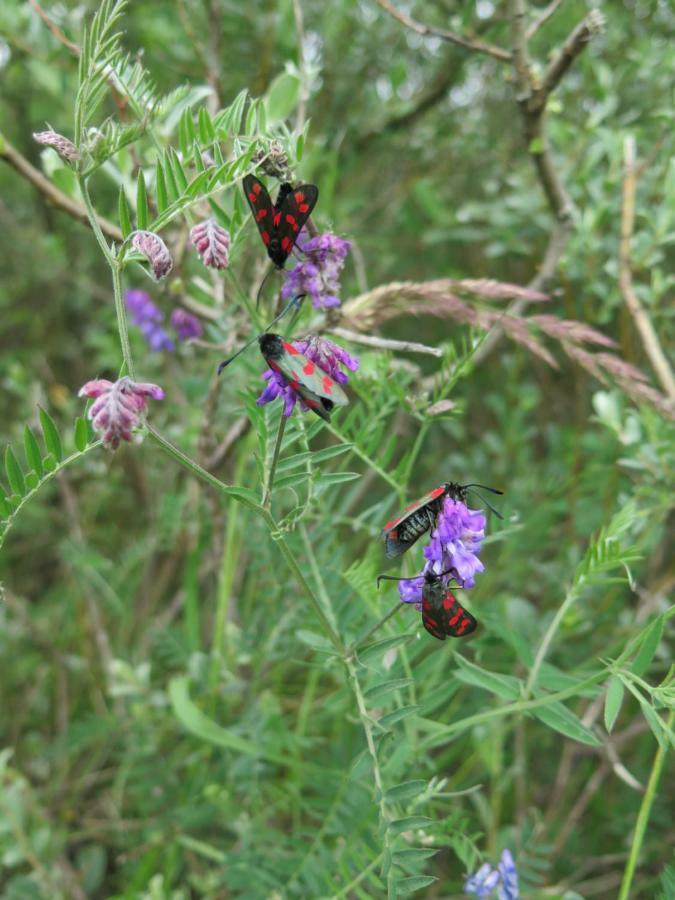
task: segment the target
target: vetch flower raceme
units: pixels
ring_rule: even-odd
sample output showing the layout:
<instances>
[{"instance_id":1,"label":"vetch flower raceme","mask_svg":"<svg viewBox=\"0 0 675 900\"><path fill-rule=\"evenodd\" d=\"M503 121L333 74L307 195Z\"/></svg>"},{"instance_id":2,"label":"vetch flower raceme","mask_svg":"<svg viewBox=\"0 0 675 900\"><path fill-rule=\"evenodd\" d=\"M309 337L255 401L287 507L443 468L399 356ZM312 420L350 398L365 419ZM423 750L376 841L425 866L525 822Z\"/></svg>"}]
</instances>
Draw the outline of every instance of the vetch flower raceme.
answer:
<instances>
[{"instance_id":1,"label":"vetch flower raceme","mask_svg":"<svg viewBox=\"0 0 675 900\"><path fill-rule=\"evenodd\" d=\"M69 162L75 161L80 159L80 154L74 143L64 136L50 129L42 132L33 133L33 137L40 145L50 146L64 159Z\"/></svg>"},{"instance_id":2,"label":"vetch flower raceme","mask_svg":"<svg viewBox=\"0 0 675 900\"><path fill-rule=\"evenodd\" d=\"M463 887L466 894L482 897L490 897L496 887L498 900L518 900L519 896L518 874L513 857L508 849L503 849L497 869L493 869L488 863L483 864L476 873L469 877Z\"/></svg>"},{"instance_id":3,"label":"vetch flower raceme","mask_svg":"<svg viewBox=\"0 0 675 900\"><path fill-rule=\"evenodd\" d=\"M350 247L350 242L328 233L309 239L304 228L295 244L302 252L307 257L288 272L282 291L283 299L289 299L299 294L307 294L311 299L314 308L326 308L339 306L341 302L338 295L340 290L339 277Z\"/></svg>"},{"instance_id":4,"label":"vetch flower raceme","mask_svg":"<svg viewBox=\"0 0 675 900\"><path fill-rule=\"evenodd\" d=\"M427 561L422 574L432 569L437 575L452 570L454 579L461 588L473 588L475 581L475 574L483 571L484 567L478 556L485 533L486 517L481 511L469 509L462 501L446 497L437 519L436 528L432 531L430 541L423 551ZM422 600L423 579L420 575L415 578L399 582L399 592L402 602L420 604Z\"/></svg>"},{"instance_id":5,"label":"vetch flower raceme","mask_svg":"<svg viewBox=\"0 0 675 900\"><path fill-rule=\"evenodd\" d=\"M229 262L230 234L212 219L208 219L203 222L197 224L190 230L190 238L191 242L198 252L205 266L221 270L227 268Z\"/></svg>"},{"instance_id":6,"label":"vetch flower raceme","mask_svg":"<svg viewBox=\"0 0 675 900\"><path fill-rule=\"evenodd\" d=\"M147 292L140 290L128 290L125 295L125 303L130 316L131 324L139 328L146 340L151 350L156 351L168 350L172 352L175 348L175 343L161 325L165 316L152 300Z\"/></svg>"},{"instance_id":7,"label":"vetch flower raceme","mask_svg":"<svg viewBox=\"0 0 675 900\"><path fill-rule=\"evenodd\" d=\"M351 371L357 371L359 364L358 358L352 356L343 348L328 340L312 334L304 339L291 342L293 346L337 382L344 385L348 380L348 376L339 366L344 366ZM269 369L262 374L268 384L256 401L259 406L265 405L278 397L282 398L284 405L283 415L287 417L293 412L296 402L300 401L301 409L306 412L309 408L302 399L281 374Z\"/></svg>"},{"instance_id":8,"label":"vetch flower raceme","mask_svg":"<svg viewBox=\"0 0 675 900\"><path fill-rule=\"evenodd\" d=\"M171 324L177 335L179 341L184 341L193 338L201 337L203 333L203 327L199 319L193 314L182 308L176 308L172 313L170 319Z\"/></svg>"},{"instance_id":9,"label":"vetch flower raceme","mask_svg":"<svg viewBox=\"0 0 675 900\"><path fill-rule=\"evenodd\" d=\"M131 441L133 429L141 425L142 417L146 410L148 398L162 400L165 392L157 385L150 383L138 383L125 376L114 382L104 379L98 379L87 382L80 390L77 396L85 396L95 400L87 413L95 431L102 435L104 445L111 450L117 449L121 440Z\"/></svg>"},{"instance_id":10,"label":"vetch flower raceme","mask_svg":"<svg viewBox=\"0 0 675 900\"><path fill-rule=\"evenodd\" d=\"M159 281L168 275L173 267L173 261L170 253L164 241L156 233L140 230L133 233L131 237L132 246L146 257L151 267L151 272L155 280Z\"/></svg>"}]
</instances>

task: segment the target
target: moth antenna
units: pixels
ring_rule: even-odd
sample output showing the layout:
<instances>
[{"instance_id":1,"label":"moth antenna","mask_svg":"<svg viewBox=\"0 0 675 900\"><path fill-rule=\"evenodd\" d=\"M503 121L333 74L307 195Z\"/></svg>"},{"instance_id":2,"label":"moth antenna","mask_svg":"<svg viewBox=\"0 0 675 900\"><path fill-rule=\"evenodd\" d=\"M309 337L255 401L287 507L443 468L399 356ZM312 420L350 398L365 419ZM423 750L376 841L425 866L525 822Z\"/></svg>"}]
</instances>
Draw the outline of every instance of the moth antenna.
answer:
<instances>
[{"instance_id":1,"label":"moth antenna","mask_svg":"<svg viewBox=\"0 0 675 900\"><path fill-rule=\"evenodd\" d=\"M497 489L478 483L470 483L461 487L466 488L478 487L482 489L498 495L504 495L504 491Z\"/></svg>"},{"instance_id":2,"label":"moth antenna","mask_svg":"<svg viewBox=\"0 0 675 900\"><path fill-rule=\"evenodd\" d=\"M274 269L269 267L258 289L256 297L256 310L258 310L261 296L263 288L271 273Z\"/></svg>"},{"instance_id":3,"label":"moth antenna","mask_svg":"<svg viewBox=\"0 0 675 900\"><path fill-rule=\"evenodd\" d=\"M301 294L293 297L280 313L266 326L264 330L252 338L236 353L231 357L219 364L217 372L219 376L225 367L226 367L260 337L260 335L266 332L288 312L293 307L299 307L300 303L305 295Z\"/></svg>"},{"instance_id":4,"label":"moth antenna","mask_svg":"<svg viewBox=\"0 0 675 900\"><path fill-rule=\"evenodd\" d=\"M491 503L476 490L467 486L469 492L474 494L478 496L485 505L491 511L496 515L498 519L503 520L503 517ZM504 494L500 491L493 490L494 493Z\"/></svg>"},{"instance_id":5,"label":"moth antenna","mask_svg":"<svg viewBox=\"0 0 675 900\"><path fill-rule=\"evenodd\" d=\"M379 589L381 579L382 580L389 580L396 581L409 580L402 577L390 576L383 574L377 576L377 588Z\"/></svg>"}]
</instances>

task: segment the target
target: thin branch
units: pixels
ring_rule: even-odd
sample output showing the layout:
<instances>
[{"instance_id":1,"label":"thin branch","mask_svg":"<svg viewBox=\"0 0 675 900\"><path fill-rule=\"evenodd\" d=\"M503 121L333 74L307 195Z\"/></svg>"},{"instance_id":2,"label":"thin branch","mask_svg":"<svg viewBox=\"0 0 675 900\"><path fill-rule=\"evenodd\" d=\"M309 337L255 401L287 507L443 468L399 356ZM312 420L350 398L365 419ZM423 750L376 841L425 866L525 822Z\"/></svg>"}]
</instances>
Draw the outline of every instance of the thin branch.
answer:
<instances>
[{"instance_id":1,"label":"thin branch","mask_svg":"<svg viewBox=\"0 0 675 900\"><path fill-rule=\"evenodd\" d=\"M295 125L296 133L299 134L303 132L306 116L306 107L308 96L307 73L305 59L304 47L305 39L303 17L300 0L293 0L293 10L297 43L298 61L298 71L300 83L299 90L299 99Z\"/></svg>"},{"instance_id":2,"label":"thin branch","mask_svg":"<svg viewBox=\"0 0 675 900\"><path fill-rule=\"evenodd\" d=\"M526 38L528 42L557 10L562 4L563 0L552 0L552 2L543 10L541 14L529 27L526 32Z\"/></svg>"},{"instance_id":3,"label":"thin branch","mask_svg":"<svg viewBox=\"0 0 675 900\"><path fill-rule=\"evenodd\" d=\"M624 172L622 194L621 231L619 253L619 282L621 293L635 324L650 362L665 392L671 400L675 399L675 378L660 343L652 323L633 288L631 265L631 241L634 227L636 179L635 152L635 139L629 135L624 142Z\"/></svg>"},{"instance_id":4,"label":"thin branch","mask_svg":"<svg viewBox=\"0 0 675 900\"><path fill-rule=\"evenodd\" d=\"M35 0L30 0L30 4L35 11L46 25L49 30L60 43L62 44L76 56L79 58L81 51L80 47L68 38L49 17L46 13Z\"/></svg>"},{"instance_id":5,"label":"thin branch","mask_svg":"<svg viewBox=\"0 0 675 900\"><path fill-rule=\"evenodd\" d=\"M598 10L593 10L571 33L559 49L551 61L543 76L541 85L536 93L538 107L543 108L549 95L555 90L575 59L584 49L590 40L604 28L605 22L604 15Z\"/></svg>"},{"instance_id":6,"label":"thin branch","mask_svg":"<svg viewBox=\"0 0 675 900\"><path fill-rule=\"evenodd\" d=\"M479 41L466 38L454 32L422 24L413 19L406 14L398 10L387 0L376 0L377 4L390 15L402 24L419 34L425 36L434 36L473 52L483 53L505 62L511 61L511 54L499 47Z\"/></svg>"},{"instance_id":7,"label":"thin branch","mask_svg":"<svg viewBox=\"0 0 675 900\"><path fill-rule=\"evenodd\" d=\"M4 136L0 135L0 157L36 188L52 206L65 212L77 221L89 225L87 211L84 205L76 201L60 190L36 168L6 140ZM124 239L121 231L116 225L101 217L96 217L103 235L120 244Z\"/></svg>"},{"instance_id":8,"label":"thin branch","mask_svg":"<svg viewBox=\"0 0 675 900\"><path fill-rule=\"evenodd\" d=\"M356 343L380 349L426 354L438 357L443 357L443 352L440 348L428 346L420 343L382 338L374 336L360 334L347 329L338 327L328 328L328 332Z\"/></svg>"}]
</instances>

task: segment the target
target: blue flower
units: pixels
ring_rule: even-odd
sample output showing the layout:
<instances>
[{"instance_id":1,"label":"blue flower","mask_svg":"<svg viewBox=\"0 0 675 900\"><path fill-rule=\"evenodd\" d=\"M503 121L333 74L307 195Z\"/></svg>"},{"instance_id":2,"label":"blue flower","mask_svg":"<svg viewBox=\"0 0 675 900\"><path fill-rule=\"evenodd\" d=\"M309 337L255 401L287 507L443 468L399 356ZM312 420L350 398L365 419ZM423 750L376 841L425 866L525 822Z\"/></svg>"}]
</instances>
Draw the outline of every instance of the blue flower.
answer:
<instances>
[{"instance_id":1,"label":"blue flower","mask_svg":"<svg viewBox=\"0 0 675 900\"><path fill-rule=\"evenodd\" d=\"M475 574L484 571L484 566L478 557L485 534L486 516L479 511L470 509L461 501L446 497L437 519L436 528L432 531L429 544L425 547L423 552L427 561L420 576L399 582L399 592L402 602L421 605L424 580L421 575L430 570L439 575L453 570L453 577L461 588L472 588L475 583Z\"/></svg>"},{"instance_id":2,"label":"blue flower","mask_svg":"<svg viewBox=\"0 0 675 900\"><path fill-rule=\"evenodd\" d=\"M176 348L174 342L161 325L165 316L152 300L147 292L140 290L127 290L125 296L125 303L130 316L131 324L139 328L152 351L172 351Z\"/></svg>"},{"instance_id":3,"label":"blue flower","mask_svg":"<svg viewBox=\"0 0 675 900\"><path fill-rule=\"evenodd\" d=\"M496 887L499 900L518 900L519 894L517 870L512 855L508 849L504 849L501 855L500 862L495 870L487 863L483 864L476 873L470 876L465 883L463 891L467 894L471 894L481 897L489 897Z\"/></svg>"},{"instance_id":4,"label":"blue flower","mask_svg":"<svg viewBox=\"0 0 675 900\"><path fill-rule=\"evenodd\" d=\"M309 296L315 309L341 306L339 276L350 248L350 242L328 233L309 239L303 229L296 244L306 258L287 273L282 292L283 299L289 299L300 294L305 294Z\"/></svg>"},{"instance_id":5,"label":"blue flower","mask_svg":"<svg viewBox=\"0 0 675 900\"><path fill-rule=\"evenodd\" d=\"M172 312L170 319L171 324L177 335L179 341L184 341L193 338L198 338L202 336L203 332L203 328L199 319L191 313L179 307Z\"/></svg>"}]
</instances>

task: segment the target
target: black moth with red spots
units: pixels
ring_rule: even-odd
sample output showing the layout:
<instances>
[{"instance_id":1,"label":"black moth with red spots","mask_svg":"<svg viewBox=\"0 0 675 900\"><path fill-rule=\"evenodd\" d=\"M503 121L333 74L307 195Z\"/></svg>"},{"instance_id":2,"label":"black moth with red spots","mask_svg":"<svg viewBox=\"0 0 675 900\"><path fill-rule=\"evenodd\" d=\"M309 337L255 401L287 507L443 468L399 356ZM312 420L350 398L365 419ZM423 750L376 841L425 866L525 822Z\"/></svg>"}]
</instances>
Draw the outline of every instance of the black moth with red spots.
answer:
<instances>
[{"instance_id":1,"label":"black moth with red spots","mask_svg":"<svg viewBox=\"0 0 675 900\"><path fill-rule=\"evenodd\" d=\"M269 193L263 184L253 175L246 175L243 180L244 192L269 257L277 268L283 269L300 232L310 215L318 199L318 187L311 184L303 184L295 188L287 182L280 186L276 202L273 204Z\"/></svg>"},{"instance_id":2,"label":"black moth with red spots","mask_svg":"<svg viewBox=\"0 0 675 900\"><path fill-rule=\"evenodd\" d=\"M382 531L382 536L385 542L385 552L388 558L396 558L404 553L426 532L435 526L437 517L446 497L466 503L468 493L472 488L479 487L492 493L502 495L502 491L478 484L461 485L450 481L435 488L416 501L408 505L400 515L386 523ZM486 505L500 518L500 514L483 498Z\"/></svg>"},{"instance_id":3,"label":"black moth with red spots","mask_svg":"<svg viewBox=\"0 0 675 900\"><path fill-rule=\"evenodd\" d=\"M444 579L450 572L439 574L429 571L424 574L424 581L422 593L422 623L427 632L439 640L445 640L447 636L458 638L466 636L475 631L477 627L477 621L457 600ZM379 575L377 581L379 586L380 580L409 580L391 576ZM457 574L455 570L451 570L455 579Z\"/></svg>"},{"instance_id":4,"label":"black moth with red spots","mask_svg":"<svg viewBox=\"0 0 675 900\"><path fill-rule=\"evenodd\" d=\"M291 343L274 333L263 333L259 339L260 349L269 367L280 375L301 398L309 408L324 420L330 421L330 413L334 406L343 406L348 404L348 398L338 383L334 380L315 363L303 354Z\"/></svg>"}]
</instances>

